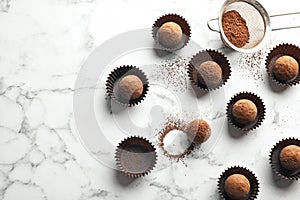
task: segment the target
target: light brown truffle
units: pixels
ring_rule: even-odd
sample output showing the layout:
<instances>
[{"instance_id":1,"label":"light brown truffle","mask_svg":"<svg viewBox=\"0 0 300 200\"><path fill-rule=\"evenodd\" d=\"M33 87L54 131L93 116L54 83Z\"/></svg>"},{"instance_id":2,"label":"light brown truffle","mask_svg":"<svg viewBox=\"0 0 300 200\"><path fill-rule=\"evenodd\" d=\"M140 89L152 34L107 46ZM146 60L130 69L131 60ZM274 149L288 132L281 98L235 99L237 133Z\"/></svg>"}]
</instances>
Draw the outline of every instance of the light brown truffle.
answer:
<instances>
[{"instance_id":1,"label":"light brown truffle","mask_svg":"<svg viewBox=\"0 0 300 200\"><path fill-rule=\"evenodd\" d=\"M247 125L252 123L253 122L254 122L257 116L257 108L255 104L251 101L246 99L243 99L239 100L233 105L232 112L233 119L237 122L243 125Z\"/></svg>"},{"instance_id":2,"label":"light brown truffle","mask_svg":"<svg viewBox=\"0 0 300 200\"><path fill-rule=\"evenodd\" d=\"M241 174L233 174L226 179L225 182L224 188L226 193L230 198L235 200L239 200L247 198L247 197L250 192L251 187L250 184L249 180L243 175Z\"/></svg>"},{"instance_id":3,"label":"light brown truffle","mask_svg":"<svg viewBox=\"0 0 300 200\"><path fill-rule=\"evenodd\" d=\"M169 48L174 48L178 45L179 45L182 39L182 30L180 26L177 23L173 22L166 22L160 27L157 33L157 38L159 43L163 46Z\"/></svg>"},{"instance_id":4,"label":"light brown truffle","mask_svg":"<svg viewBox=\"0 0 300 200\"><path fill-rule=\"evenodd\" d=\"M215 87L219 85L222 81L222 70L218 63L217 63L213 61L205 61L207 62L203 62L197 69L197 75L200 82L200 83L209 87Z\"/></svg>"},{"instance_id":5,"label":"light brown truffle","mask_svg":"<svg viewBox=\"0 0 300 200\"><path fill-rule=\"evenodd\" d=\"M209 124L205 121L200 119L196 119L196 120L191 121L186 127L184 132L186 133L190 141L196 144L200 144L206 141L207 141L211 134L211 129Z\"/></svg>"},{"instance_id":6,"label":"light brown truffle","mask_svg":"<svg viewBox=\"0 0 300 200\"><path fill-rule=\"evenodd\" d=\"M299 171L300 169L300 147L295 145L289 145L282 149L280 153L280 162L283 168L293 171Z\"/></svg>"},{"instance_id":7,"label":"light brown truffle","mask_svg":"<svg viewBox=\"0 0 300 200\"><path fill-rule=\"evenodd\" d=\"M299 71L299 67L298 63L293 57L289 56L280 56L275 62L273 68L273 73L276 79L280 80L281 81L291 81L297 77Z\"/></svg>"},{"instance_id":8,"label":"light brown truffle","mask_svg":"<svg viewBox=\"0 0 300 200\"><path fill-rule=\"evenodd\" d=\"M137 99L142 95L143 89L143 84L140 78L134 75L127 75L121 79L118 85L119 87L118 86L119 95L126 100L133 100Z\"/></svg>"}]
</instances>

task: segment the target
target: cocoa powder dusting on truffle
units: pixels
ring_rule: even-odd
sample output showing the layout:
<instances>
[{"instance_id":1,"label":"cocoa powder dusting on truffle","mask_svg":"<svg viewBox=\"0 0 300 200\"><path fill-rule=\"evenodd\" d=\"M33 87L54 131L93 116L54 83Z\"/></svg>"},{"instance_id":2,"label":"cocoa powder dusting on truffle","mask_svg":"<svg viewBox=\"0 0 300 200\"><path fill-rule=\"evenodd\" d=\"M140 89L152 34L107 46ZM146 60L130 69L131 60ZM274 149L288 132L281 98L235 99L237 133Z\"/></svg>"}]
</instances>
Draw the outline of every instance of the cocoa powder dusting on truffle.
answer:
<instances>
[{"instance_id":1,"label":"cocoa powder dusting on truffle","mask_svg":"<svg viewBox=\"0 0 300 200\"><path fill-rule=\"evenodd\" d=\"M186 92L189 82L187 70L189 62L189 58L174 57L174 58L167 59L158 64L156 64L156 67L152 78L156 81L157 81L163 84L168 89L170 89L176 92Z\"/></svg>"},{"instance_id":2,"label":"cocoa powder dusting on truffle","mask_svg":"<svg viewBox=\"0 0 300 200\"><path fill-rule=\"evenodd\" d=\"M222 25L224 32L224 33L229 41L235 46L240 48L246 45L249 41L250 36L246 22L237 11L233 10L226 12L222 17Z\"/></svg>"}]
</instances>

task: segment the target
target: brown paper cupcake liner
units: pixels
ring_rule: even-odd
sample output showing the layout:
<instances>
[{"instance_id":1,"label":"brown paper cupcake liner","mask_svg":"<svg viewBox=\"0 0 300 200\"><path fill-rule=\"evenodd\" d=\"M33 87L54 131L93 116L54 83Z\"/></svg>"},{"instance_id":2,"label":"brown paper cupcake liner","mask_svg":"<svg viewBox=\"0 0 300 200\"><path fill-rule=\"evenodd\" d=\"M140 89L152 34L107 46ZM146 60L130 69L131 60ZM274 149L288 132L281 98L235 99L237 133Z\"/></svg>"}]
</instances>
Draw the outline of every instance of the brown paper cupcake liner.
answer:
<instances>
[{"instance_id":1,"label":"brown paper cupcake liner","mask_svg":"<svg viewBox=\"0 0 300 200\"><path fill-rule=\"evenodd\" d=\"M143 101L148 91L149 87L149 83L147 78L143 71L142 71L136 67L131 65L126 65L119 67L112 71L109 75L106 82L106 91L108 96L115 102L123 106L126 106L131 107L137 105L142 101ZM114 91L115 84L117 84L121 77L125 76L126 75L135 75L140 78L143 84L143 90L142 94L138 99L128 100L129 99L124 99Z\"/></svg>"},{"instance_id":2,"label":"brown paper cupcake liner","mask_svg":"<svg viewBox=\"0 0 300 200\"><path fill-rule=\"evenodd\" d=\"M250 131L255 129L260 126L263 121L265 118L265 106L261 98L255 94L248 92L242 92L233 96L227 105L226 115L229 122L230 123L235 127L243 131ZM243 125L235 121L232 115L232 109L234 104L239 100L241 100L242 99L246 99L250 100L256 105L257 109L257 116L254 122L250 124L247 125Z\"/></svg>"},{"instance_id":3,"label":"brown paper cupcake liner","mask_svg":"<svg viewBox=\"0 0 300 200\"><path fill-rule=\"evenodd\" d=\"M120 142L116 150L115 156L117 168L125 175L132 178L138 178L149 174L156 164L157 158L156 150L154 146L146 139L141 137L133 136L127 138Z\"/></svg>"},{"instance_id":4,"label":"brown paper cupcake liner","mask_svg":"<svg viewBox=\"0 0 300 200\"><path fill-rule=\"evenodd\" d=\"M158 49L159 49L172 52L180 49L184 47L189 41L191 34L191 29L186 19L185 20L182 16L175 14L166 14L157 19L154 23L152 27L152 36L156 42L157 46L158 44ZM176 23L181 27L182 31L182 37L183 37L179 45L178 45L174 48L169 48L162 45L157 41L157 33L160 27L167 22L172 22Z\"/></svg>"},{"instance_id":5,"label":"brown paper cupcake liner","mask_svg":"<svg viewBox=\"0 0 300 200\"><path fill-rule=\"evenodd\" d=\"M243 175L249 180L251 188L248 197L244 199L247 200L253 200L257 198L259 191L259 183L257 178L254 173L249 170L246 168L238 166L234 166L229 168L223 172L218 180L218 191L220 195L222 200L233 200L226 194L225 187L225 182L228 177L233 174L241 174Z\"/></svg>"},{"instance_id":6,"label":"brown paper cupcake liner","mask_svg":"<svg viewBox=\"0 0 300 200\"><path fill-rule=\"evenodd\" d=\"M278 58L285 55L293 57L298 63L300 66L300 49L298 46L291 44L281 44L279 45L278 45L270 51L266 58L265 65L268 73L272 80L278 84L284 86L290 86L297 85L300 81L300 73L298 73L297 77L294 79L290 81L283 81L276 79L276 78L273 74L273 66L277 58Z\"/></svg>"},{"instance_id":7,"label":"brown paper cupcake liner","mask_svg":"<svg viewBox=\"0 0 300 200\"><path fill-rule=\"evenodd\" d=\"M167 123L163 129L158 133L159 137L159 145L162 150L164 155L170 158L179 159L181 159L190 154L194 149L196 145L193 143L191 143L189 147L182 153L178 154L170 154L164 147L164 140L167 134L173 130L177 130L184 131L184 128L185 126L182 121L178 120L180 121L175 122L171 122Z\"/></svg>"},{"instance_id":8,"label":"brown paper cupcake liner","mask_svg":"<svg viewBox=\"0 0 300 200\"><path fill-rule=\"evenodd\" d=\"M283 179L288 181L289 180L291 181L300 179L300 171L296 172L291 171L284 168L282 166L280 162L279 157L281 150L285 147L289 145L296 145L300 147L300 141L299 139L291 138L286 138L288 139L284 139L275 144L270 153L270 154L269 158L272 169L277 176Z\"/></svg>"},{"instance_id":9,"label":"brown paper cupcake liner","mask_svg":"<svg viewBox=\"0 0 300 200\"><path fill-rule=\"evenodd\" d=\"M204 50L199 52L195 55L192 58L189 63L188 72L188 74L189 78L194 86L203 90L215 90L219 88L223 85L229 80L231 73L230 63L229 62L227 58L220 52L214 50L208 49L210 50ZM197 75L197 67L207 61L213 61L217 63L218 63L222 70L222 82L220 82L217 86L211 87L205 84L202 84L199 80L198 76Z\"/></svg>"}]
</instances>

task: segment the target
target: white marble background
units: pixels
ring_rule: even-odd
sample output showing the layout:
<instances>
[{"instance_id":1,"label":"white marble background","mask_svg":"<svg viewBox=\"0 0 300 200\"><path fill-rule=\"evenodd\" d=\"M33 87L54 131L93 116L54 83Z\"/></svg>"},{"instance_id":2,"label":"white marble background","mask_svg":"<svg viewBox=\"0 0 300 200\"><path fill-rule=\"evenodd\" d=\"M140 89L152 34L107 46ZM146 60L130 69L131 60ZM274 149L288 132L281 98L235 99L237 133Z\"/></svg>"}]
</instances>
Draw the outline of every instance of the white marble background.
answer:
<instances>
[{"instance_id":1,"label":"white marble background","mask_svg":"<svg viewBox=\"0 0 300 200\"><path fill-rule=\"evenodd\" d=\"M300 100L299 85L277 93L271 89L262 61L260 64L262 79L253 78L251 69L243 66L244 55L222 48L218 35L209 31L205 24L207 20L216 16L223 1L217 0L189 1L167 0L51 0L0 0L0 200L52 200L141 199L170 199L174 200L219 199L216 189L218 175L228 167L238 164L248 167L256 173L261 184L261 190L258 199L287 200L300 199L300 183L294 183L286 187L279 187L273 179L268 160L269 151L273 144L282 138L293 136L299 138L299 127ZM232 78L224 88L226 101L234 94L242 90L250 90L260 94L267 106L267 117L260 128L244 137L234 138L229 135L226 124L221 138L213 151L203 158L190 158L186 160L187 167L180 162L129 184L122 184L117 180L114 171L101 165L88 154L78 141L72 113L72 98L76 77L87 56L99 45L110 37L128 30L150 27L157 17L168 12L175 12L186 17L192 28L192 39L205 48L220 48L230 59L233 69ZM278 1L267 0L263 2L270 14L299 11L298 1L294 0ZM284 42L288 42L300 45L299 35L300 29L273 32L271 46ZM296 24L300 24L300 16L282 20L276 20L275 26ZM220 111L220 117L224 117L225 109Z\"/></svg>"}]
</instances>

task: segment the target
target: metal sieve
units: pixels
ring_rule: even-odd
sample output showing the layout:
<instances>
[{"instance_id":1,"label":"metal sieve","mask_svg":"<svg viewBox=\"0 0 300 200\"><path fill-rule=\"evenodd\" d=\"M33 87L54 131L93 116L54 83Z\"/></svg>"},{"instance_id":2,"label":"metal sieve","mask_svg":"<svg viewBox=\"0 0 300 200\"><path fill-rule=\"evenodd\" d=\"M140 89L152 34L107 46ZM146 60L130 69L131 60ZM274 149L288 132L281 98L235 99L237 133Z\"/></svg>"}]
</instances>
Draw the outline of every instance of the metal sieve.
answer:
<instances>
[{"instance_id":1,"label":"metal sieve","mask_svg":"<svg viewBox=\"0 0 300 200\"><path fill-rule=\"evenodd\" d=\"M262 5L258 1L254 0L227 0L223 5L220 10L218 18L212 19L207 22L207 24L210 30L220 33L221 39L225 45L237 51L245 53L251 53L255 52L264 47L270 38L270 34L272 30L277 30L293 28L299 28L300 26L286 27L274 29L271 29L271 25L270 18L279 16L296 14L300 14L300 12L292 13L281 14L277 15L269 16L268 13ZM240 48L234 45L229 41L224 32L222 25L222 18L223 14L232 10L237 11L246 22L250 36L249 42L244 46ZM212 28L211 23L213 21L218 21L219 30Z\"/></svg>"}]
</instances>

